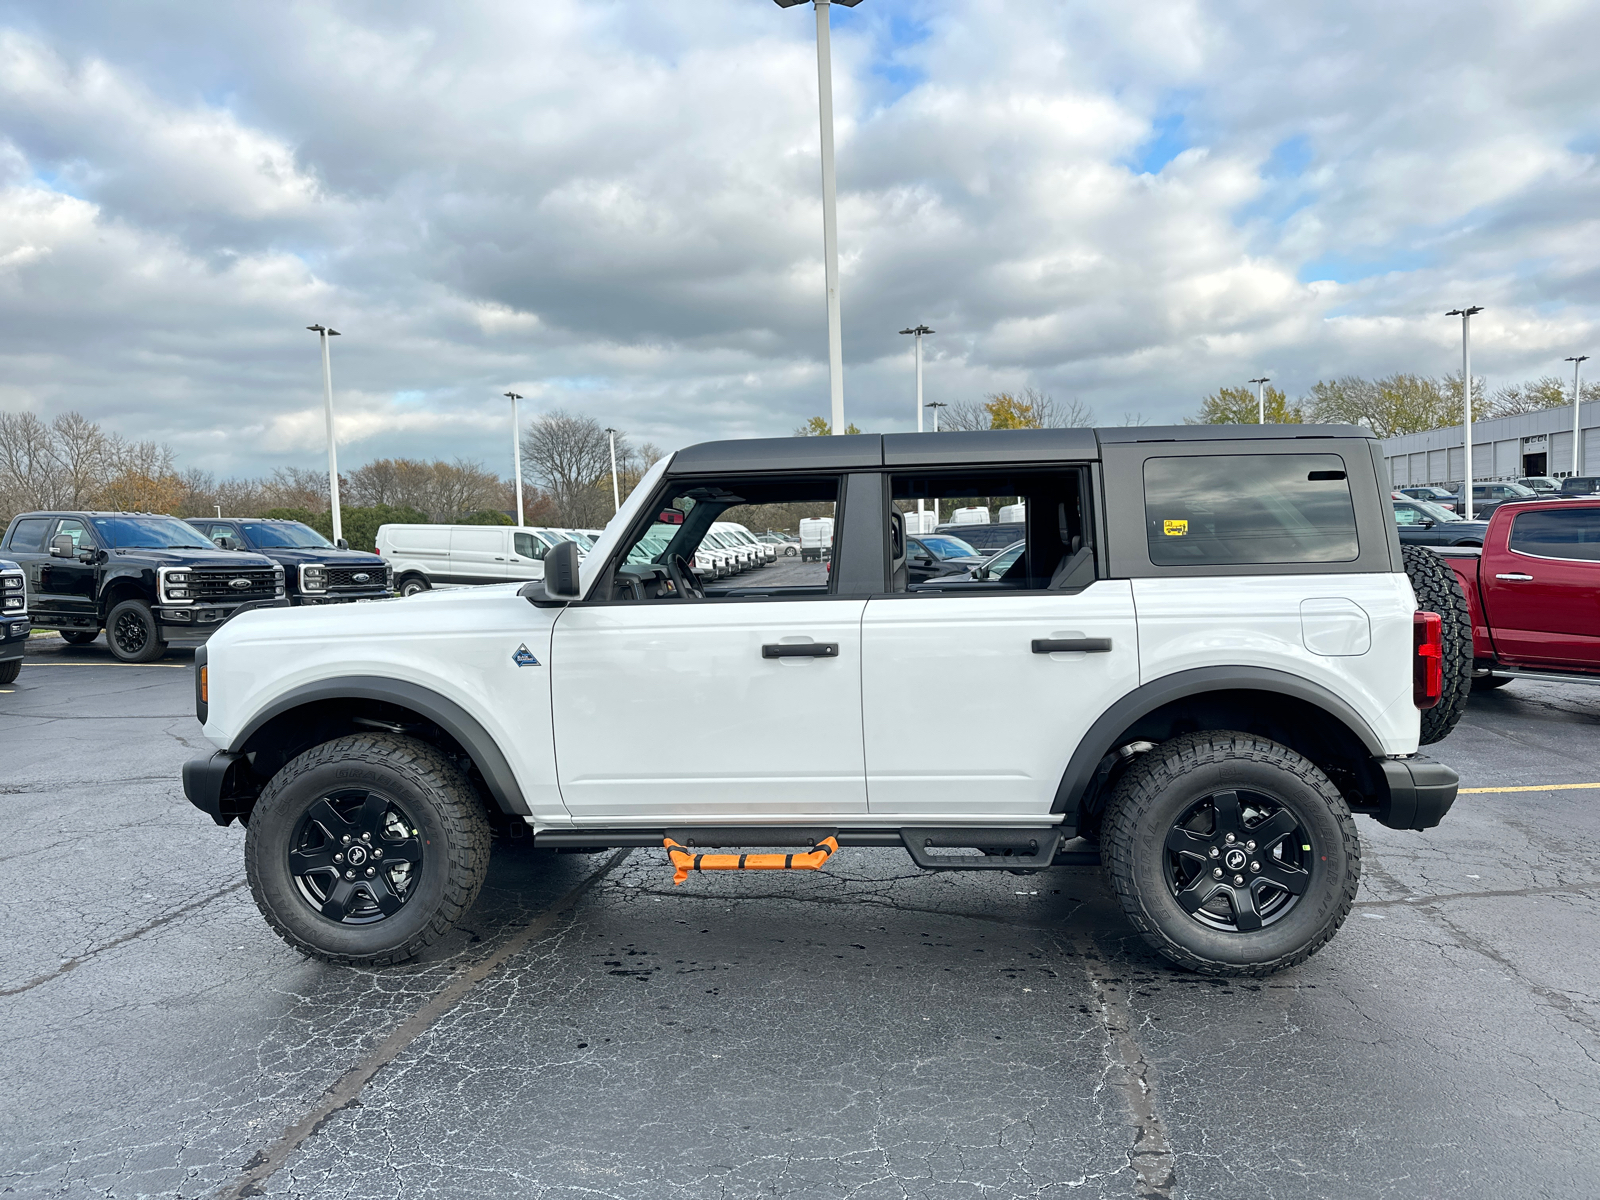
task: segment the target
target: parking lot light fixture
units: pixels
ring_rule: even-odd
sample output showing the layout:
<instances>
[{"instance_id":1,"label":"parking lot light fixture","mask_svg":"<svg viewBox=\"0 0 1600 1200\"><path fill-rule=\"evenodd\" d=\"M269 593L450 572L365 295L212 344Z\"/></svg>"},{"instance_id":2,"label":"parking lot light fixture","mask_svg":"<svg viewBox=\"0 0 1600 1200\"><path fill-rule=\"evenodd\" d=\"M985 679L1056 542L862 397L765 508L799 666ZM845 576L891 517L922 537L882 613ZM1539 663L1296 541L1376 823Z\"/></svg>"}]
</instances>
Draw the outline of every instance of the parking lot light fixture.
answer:
<instances>
[{"instance_id":1,"label":"parking lot light fixture","mask_svg":"<svg viewBox=\"0 0 1600 1200\"><path fill-rule=\"evenodd\" d=\"M1265 425L1264 394L1264 384L1271 381L1269 377L1263 377L1247 381L1258 385L1258 424Z\"/></svg>"},{"instance_id":2,"label":"parking lot light fixture","mask_svg":"<svg viewBox=\"0 0 1600 1200\"><path fill-rule=\"evenodd\" d=\"M520 427L519 402L522 396L511 391L502 394L513 401L513 452L517 524L520 528L525 524L524 519L523 489L520 462Z\"/></svg>"},{"instance_id":3,"label":"parking lot light fixture","mask_svg":"<svg viewBox=\"0 0 1600 1200\"><path fill-rule=\"evenodd\" d=\"M608 426L605 430L609 437L611 475L613 487L614 505L614 514L620 510L620 501L616 457L616 435L618 431Z\"/></svg>"},{"instance_id":4,"label":"parking lot light fixture","mask_svg":"<svg viewBox=\"0 0 1600 1200\"><path fill-rule=\"evenodd\" d=\"M860 0L813 0L816 19L824 238L825 279L829 343L829 359L832 430L841 434L846 427L844 413L836 208L836 200L829 22L832 2L853 8ZM787 8L802 4L806 0L774 0L780 7Z\"/></svg>"},{"instance_id":5,"label":"parking lot light fixture","mask_svg":"<svg viewBox=\"0 0 1600 1200\"><path fill-rule=\"evenodd\" d=\"M1472 421L1470 359L1470 318L1483 310L1481 306L1471 306L1449 311L1445 315L1462 317L1464 470L1463 475L1463 515L1468 521L1473 519Z\"/></svg>"},{"instance_id":6,"label":"parking lot light fixture","mask_svg":"<svg viewBox=\"0 0 1600 1200\"><path fill-rule=\"evenodd\" d=\"M949 406L942 402L929 402L924 406L933 410L933 432L937 433L939 429L939 409ZM934 523L936 530L939 523L939 509L940 501L935 497L932 501L932 508L934 519Z\"/></svg>"},{"instance_id":7,"label":"parking lot light fixture","mask_svg":"<svg viewBox=\"0 0 1600 1200\"><path fill-rule=\"evenodd\" d=\"M332 527L335 544L342 540L342 532L331 383L331 366L329 338L341 335L338 331L320 324L314 324L306 328L318 333L321 343L324 383L325 409Z\"/></svg>"},{"instance_id":8,"label":"parking lot light fixture","mask_svg":"<svg viewBox=\"0 0 1600 1200\"><path fill-rule=\"evenodd\" d=\"M1589 356L1582 355L1578 356L1570 356L1564 360L1574 364L1574 372L1573 401L1574 407L1572 475L1576 476L1582 473L1582 465L1581 397L1579 374L1581 363L1587 360Z\"/></svg>"},{"instance_id":9,"label":"parking lot light fixture","mask_svg":"<svg viewBox=\"0 0 1600 1200\"><path fill-rule=\"evenodd\" d=\"M923 398L923 371L922 338L935 332L923 323L916 326L901 330L900 335L914 335L914 349L917 433L923 432L922 408L924 407Z\"/></svg>"}]
</instances>

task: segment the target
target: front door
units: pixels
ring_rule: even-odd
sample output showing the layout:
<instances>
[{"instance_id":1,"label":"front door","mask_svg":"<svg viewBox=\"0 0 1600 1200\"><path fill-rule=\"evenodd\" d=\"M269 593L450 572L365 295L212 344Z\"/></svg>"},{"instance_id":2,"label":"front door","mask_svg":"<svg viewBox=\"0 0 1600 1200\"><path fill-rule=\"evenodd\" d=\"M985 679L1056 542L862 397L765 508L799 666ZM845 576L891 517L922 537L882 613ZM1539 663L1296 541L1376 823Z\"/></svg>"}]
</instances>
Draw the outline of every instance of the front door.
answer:
<instances>
[{"instance_id":1,"label":"front door","mask_svg":"<svg viewBox=\"0 0 1600 1200\"><path fill-rule=\"evenodd\" d=\"M62 518L48 534L45 543L45 555L40 564L38 590L42 608L75 615L92 615L95 611L95 587L96 567L77 558L79 552L95 550L95 541L84 522L77 518ZM54 557L49 554L55 538L63 536L71 537L74 549L71 557Z\"/></svg>"},{"instance_id":2,"label":"front door","mask_svg":"<svg viewBox=\"0 0 1600 1200\"><path fill-rule=\"evenodd\" d=\"M1485 570L1482 582L1488 619L1498 655L1508 662L1536 666L1600 668L1600 507L1585 506L1518 513L1509 532L1509 554L1494 554L1495 571Z\"/></svg>"}]
</instances>

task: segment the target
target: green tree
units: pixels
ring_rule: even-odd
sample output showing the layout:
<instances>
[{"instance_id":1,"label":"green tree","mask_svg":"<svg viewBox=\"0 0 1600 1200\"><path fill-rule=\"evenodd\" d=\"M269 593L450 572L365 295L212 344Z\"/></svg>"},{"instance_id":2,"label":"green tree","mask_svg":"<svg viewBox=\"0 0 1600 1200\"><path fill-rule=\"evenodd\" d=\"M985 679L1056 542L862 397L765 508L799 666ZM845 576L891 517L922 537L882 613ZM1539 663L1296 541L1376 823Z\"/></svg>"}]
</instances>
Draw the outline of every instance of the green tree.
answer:
<instances>
[{"instance_id":1,"label":"green tree","mask_svg":"<svg viewBox=\"0 0 1600 1200\"><path fill-rule=\"evenodd\" d=\"M455 523L469 525L508 526L515 523L513 518L498 510L488 509L481 509L462 517Z\"/></svg>"},{"instance_id":2,"label":"green tree","mask_svg":"<svg viewBox=\"0 0 1600 1200\"><path fill-rule=\"evenodd\" d=\"M1248 387L1224 387L1204 399L1198 417L1185 418L1185 424L1257 424L1260 408L1256 391ZM1263 393L1266 423L1305 423L1306 413L1302 403L1290 404L1285 393L1276 388L1268 386Z\"/></svg>"},{"instance_id":3,"label":"green tree","mask_svg":"<svg viewBox=\"0 0 1600 1200\"><path fill-rule=\"evenodd\" d=\"M794 430L794 436L824 436L831 435L833 431L830 423L826 418L819 416L810 417L806 423ZM849 435L854 435L862 432L854 423L848 424L845 433Z\"/></svg>"}]
</instances>

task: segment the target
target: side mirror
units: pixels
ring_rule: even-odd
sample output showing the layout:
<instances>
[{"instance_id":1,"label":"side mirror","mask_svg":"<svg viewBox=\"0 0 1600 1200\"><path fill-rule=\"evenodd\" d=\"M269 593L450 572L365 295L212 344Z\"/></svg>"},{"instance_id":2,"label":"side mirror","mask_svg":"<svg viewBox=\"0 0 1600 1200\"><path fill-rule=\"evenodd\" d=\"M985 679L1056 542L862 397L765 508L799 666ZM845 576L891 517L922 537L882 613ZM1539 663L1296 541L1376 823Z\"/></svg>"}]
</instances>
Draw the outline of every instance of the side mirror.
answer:
<instances>
[{"instance_id":1,"label":"side mirror","mask_svg":"<svg viewBox=\"0 0 1600 1200\"><path fill-rule=\"evenodd\" d=\"M52 557L65 558L75 558L76 548L73 538L65 534L61 534L54 537L51 542L50 553Z\"/></svg>"},{"instance_id":2,"label":"side mirror","mask_svg":"<svg viewBox=\"0 0 1600 1200\"><path fill-rule=\"evenodd\" d=\"M347 540L341 537L335 541L336 547L341 550L347 550L350 548Z\"/></svg>"},{"instance_id":3,"label":"side mirror","mask_svg":"<svg viewBox=\"0 0 1600 1200\"><path fill-rule=\"evenodd\" d=\"M213 539L219 548L230 551L237 551L243 549L240 541L230 536L225 535Z\"/></svg>"},{"instance_id":4,"label":"side mirror","mask_svg":"<svg viewBox=\"0 0 1600 1200\"><path fill-rule=\"evenodd\" d=\"M932 567L936 564L932 556L926 555L919 555L912 560L918 567Z\"/></svg>"},{"instance_id":5,"label":"side mirror","mask_svg":"<svg viewBox=\"0 0 1600 1200\"><path fill-rule=\"evenodd\" d=\"M1436 522L1430 518L1424 518L1420 523L1423 528L1431 528L1435 527Z\"/></svg>"},{"instance_id":6,"label":"side mirror","mask_svg":"<svg viewBox=\"0 0 1600 1200\"><path fill-rule=\"evenodd\" d=\"M546 596L551 600L562 601L575 601L580 597L579 558L577 544L566 540L550 550L545 557L543 585Z\"/></svg>"}]
</instances>

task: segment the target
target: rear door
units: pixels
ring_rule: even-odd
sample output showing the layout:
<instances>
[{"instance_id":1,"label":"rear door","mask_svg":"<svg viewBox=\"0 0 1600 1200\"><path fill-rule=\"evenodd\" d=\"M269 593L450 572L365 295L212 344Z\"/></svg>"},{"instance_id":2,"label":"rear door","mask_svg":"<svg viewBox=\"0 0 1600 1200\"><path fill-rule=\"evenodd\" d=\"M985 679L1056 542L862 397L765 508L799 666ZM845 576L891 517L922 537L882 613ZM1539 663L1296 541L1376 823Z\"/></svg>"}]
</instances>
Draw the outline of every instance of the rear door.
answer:
<instances>
[{"instance_id":1,"label":"rear door","mask_svg":"<svg viewBox=\"0 0 1600 1200\"><path fill-rule=\"evenodd\" d=\"M1481 585L1497 654L1508 662L1536 666L1600 668L1600 506L1565 503L1560 507L1518 513L1512 521L1503 554L1498 546L1483 559Z\"/></svg>"},{"instance_id":2,"label":"rear door","mask_svg":"<svg viewBox=\"0 0 1600 1200\"><path fill-rule=\"evenodd\" d=\"M507 528L492 526L452 527L449 534L450 556L449 582L464 584L482 584L504 582L508 577L508 565L509 541Z\"/></svg>"},{"instance_id":3,"label":"rear door","mask_svg":"<svg viewBox=\"0 0 1600 1200\"><path fill-rule=\"evenodd\" d=\"M47 535L57 522L52 517L30 517L18 520L12 529L3 555L17 562L23 568L29 608L36 618L49 607L44 603L42 595L42 575L44 567L49 561L46 544Z\"/></svg>"}]
</instances>

